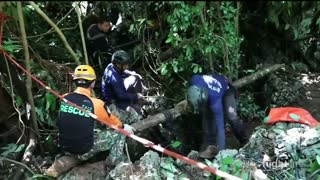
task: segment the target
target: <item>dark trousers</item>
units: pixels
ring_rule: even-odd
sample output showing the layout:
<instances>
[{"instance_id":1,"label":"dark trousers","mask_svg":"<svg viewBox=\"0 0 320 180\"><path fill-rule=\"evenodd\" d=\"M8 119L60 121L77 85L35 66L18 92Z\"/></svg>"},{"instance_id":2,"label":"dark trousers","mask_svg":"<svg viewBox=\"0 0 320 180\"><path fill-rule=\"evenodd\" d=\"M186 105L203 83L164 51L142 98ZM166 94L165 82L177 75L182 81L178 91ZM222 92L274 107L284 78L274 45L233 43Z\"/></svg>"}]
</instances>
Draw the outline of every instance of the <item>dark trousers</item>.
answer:
<instances>
[{"instance_id":1,"label":"dark trousers","mask_svg":"<svg viewBox=\"0 0 320 180\"><path fill-rule=\"evenodd\" d=\"M241 144L246 143L247 139L247 135L246 130L242 121L239 117L237 113L238 112L236 94L236 90L232 87L225 93L224 98L224 110L225 118L229 123L231 126L232 131Z\"/></svg>"},{"instance_id":2,"label":"dark trousers","mask_svg":"<svg viewBox=\"0 0 320 180\"><path fill-rule=\"evenodd\" d=\"M225 139L218 139L220 137L222 138L226 136L224 135L217 136L217 131L219 133L224 133L224 131L219 130L219 132L218 131L217 126L219 129L224 128L224 124L227 120L228 121L235 136L239 141L241 144L246 142L247 140L246 132L244 126L242 122L239 118L237 113L238 109L237 110L236 92L234 88L230 88L225 92L222 102L223 100L224 117L225 121L221 125L221 122L215 122L214 114L213 113L210 109L208 102L204 102L200 104L202 104L201 110L202 118L202 128L204 132L203 140L203 144L204 146L208 145L212 145L215 144L215 138L216 136L218 140L216 142L220 142L221 146L223 146ZM223 149L225 147L218 147Z\"/></svg>"}]
</instances>

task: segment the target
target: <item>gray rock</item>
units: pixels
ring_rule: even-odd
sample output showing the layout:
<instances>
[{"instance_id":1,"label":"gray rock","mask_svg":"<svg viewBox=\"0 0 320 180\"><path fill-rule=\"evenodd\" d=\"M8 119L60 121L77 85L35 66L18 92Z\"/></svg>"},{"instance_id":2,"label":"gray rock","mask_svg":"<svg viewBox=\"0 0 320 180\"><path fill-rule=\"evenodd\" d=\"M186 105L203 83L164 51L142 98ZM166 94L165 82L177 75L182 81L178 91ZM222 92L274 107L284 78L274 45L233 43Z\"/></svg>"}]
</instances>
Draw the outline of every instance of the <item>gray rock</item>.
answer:
<instances>
[{"instance_id":1,"label":"gray rock","mask_svg":"<svg viewBox=\"0 0 320 180\"><path fill-rule=\"evenodd\" d=\"M119 164L111 171L110 172L106 178L106 180L129 180L133 179L146 180L159 180L161 179L159 174L158 171L160 164L160 159L159 155L155 152L151 150L144 154L144 155L141 159L133 164L131 163L125 163L123 162Z\"/></svg>"}]
</instances>

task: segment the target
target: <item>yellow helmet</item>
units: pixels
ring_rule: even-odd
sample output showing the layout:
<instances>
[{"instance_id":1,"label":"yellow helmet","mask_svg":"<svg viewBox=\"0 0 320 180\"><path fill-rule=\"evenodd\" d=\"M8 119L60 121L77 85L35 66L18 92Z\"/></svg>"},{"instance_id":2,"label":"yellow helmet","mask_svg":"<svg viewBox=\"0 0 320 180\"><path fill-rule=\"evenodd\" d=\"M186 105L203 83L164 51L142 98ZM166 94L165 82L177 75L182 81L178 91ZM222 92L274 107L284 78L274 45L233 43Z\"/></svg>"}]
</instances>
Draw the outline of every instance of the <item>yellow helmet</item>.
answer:
<instances>
[{"instance_id":1,"label":"yellow helmet","mask_svg":"<svg viewBox=\"0 0 320 180\"><path fill-rule=\"evenodd\" d=\"M80 65L78 66L77 66L74 72L73 79L74 80L79 79L83 79L91 81L96 79L96 75L94 70L91 66L87 65Z\"/></svg>"}]
</instances>

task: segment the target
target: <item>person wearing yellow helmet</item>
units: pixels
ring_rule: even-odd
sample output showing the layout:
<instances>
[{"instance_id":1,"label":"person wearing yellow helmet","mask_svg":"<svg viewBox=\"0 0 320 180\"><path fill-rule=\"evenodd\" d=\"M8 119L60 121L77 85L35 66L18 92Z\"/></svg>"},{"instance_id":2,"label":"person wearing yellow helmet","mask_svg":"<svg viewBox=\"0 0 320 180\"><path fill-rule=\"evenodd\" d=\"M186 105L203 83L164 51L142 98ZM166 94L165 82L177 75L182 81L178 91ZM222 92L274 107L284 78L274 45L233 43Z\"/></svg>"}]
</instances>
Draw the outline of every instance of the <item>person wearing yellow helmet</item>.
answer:
<instances>
[{"instance_id":1,"label":"person wearing yellow helmet","mask_svg":"<svg viewBox=\"0 0 320 180\"><path fill-rule=\"evenodd\" d=\"M61 101L57 124L59 132L58 135L58 145L63 154L69 154L73 155L78 159L84 161L92 157L98 152L102 151L111 150L106 161L110 163L109 159L113 160L111 165L118 163L126 158L123 152L123 149L125 141L125 136L109 128L103 130L97 128L94 119L87 114L76 107L68 104L64 101ZM136 130L128 124L123 124L116 116L112 115L103 101L92 97L92 93L96 79L96 75L94 69L88 65L78 65L75 69L73 76L73 80L76 86L74 92L65 94L64 97L68 101L76 104L96 115L98 119L109 123L120 128L123 128L127 131L132 133ZM46 172L47 175L57 177L62 171L57 172L56 167L56 163L60 160L57 158L51 167Z\"/></svg>"}]
</instances>

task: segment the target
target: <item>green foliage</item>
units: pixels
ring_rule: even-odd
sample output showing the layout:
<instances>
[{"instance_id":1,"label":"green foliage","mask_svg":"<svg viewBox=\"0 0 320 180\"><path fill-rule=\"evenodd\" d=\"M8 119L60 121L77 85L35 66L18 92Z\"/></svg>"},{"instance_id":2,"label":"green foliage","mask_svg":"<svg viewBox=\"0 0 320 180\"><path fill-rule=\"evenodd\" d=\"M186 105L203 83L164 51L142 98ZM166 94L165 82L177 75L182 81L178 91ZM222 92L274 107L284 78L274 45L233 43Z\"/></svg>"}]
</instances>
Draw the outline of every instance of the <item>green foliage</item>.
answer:
<instances>
[{"instance_id":1,"label":"green foliage","mask_svg":"<svg viewBox=\"0 0 320 180\"><path fill-rule=\"evenodd\" d=\"M219 166L219 170L233 175L239 177L244 180L249 180L249 172L250 174L249 168L246 167L244 162L238 159L234 159L233 157L228 156L224 158L223 158L220 163ZM213 162L209 161L210 160L205 159L206 164L211 167L216 168ZM206 173L204 174L208 177L212 175L213 174ZM216 175L216 180L221 180L221 177L217 176Z\"/></svg>"},{"instance_id":2,"label":"green foliage","mask_svg":"<svg viewBox=\"0 0 320 180\"><path fill-rule=\"evenodd\" d=\"M41 124L43 123L47 125L55 127L56 121L55 117L57 117L57 113L56 115L58 109L57 108L57 97L52 94L49 92L45 92L44 97L35 101L36 105L36 113Z\"/></svg>"},{"instance_id":3,"label":"green foliage","mask_svg":"<svg viewBox=\"0 0 320 180\"><path fill-rule=\"evenodd\" d=\"M6 144L6 146L0 148L3 152L1 152L2 157L3 156L7 156L12 153L16 153L22 151L24 149L25 145L26 144L21 144L19 145L12 143L8 144Z\"/></svg>"},{"instance_id":4,"label":"green foliage","mask_svg":"<svg viewBox=\"0 0 320 180\"><path fill-rule=\"evenodd\" d=\"M184 67L181 72L176 68L172 69L174 73L183 73L190 74L190 70L194 73L201 73L204 68L208 73L214 69L235 78L238 74L233 74L235 69L238 69L239 65L237 62L239 61L236 51L240 44L240 39L237 34L234 17L236 16L236 9L232 2L221 2L221 4L216 5L212 3L200 2L195 3L183 2L170 3L173 12L166 17L170 30L167 36L165 43L169 44L173 47L178 47L183 42L187 41L190 36L193 40L192 43L188 43L182 47L182 49L177 58L172 60L173 62L177 61L173 66L174 68L177 63L178 65ZM224 68L218 67L213 67L213 64L219 65L220 64L224 64ZM205 61L199 62L196 58L200 56ZM193 67L191 69L186 67Z\"/></svg>"},{"instance_id":5,"label":"green foliage","mask_svg":"<svg viewBox=\"0 0 320 180\"><path fill-rule=\"evenodd\" d=\"M314 25L314 20L317 27L315 28L319 29L320 16L316 15L319 11L320 3L315 1L305 2L299 2L284 1L280 2L268 2L268 16L267 20L275 25L278 30L283 31L292 35L294 39L298 39L306 37L311 31Z\"/></svg>"},{"instance_id":6,"label":"green foliage","mask_svg":"<svg viewBox=\"0 0 320 180\"><path fill-rule=\"evenodd\" d=\"M181 84L185 85L193 73L210 73L214 71L225 74L232 79L237 79L240 65L239 47L242 39L238 32L237 20L238 10L235 2L186 2L180 1L178 2L149 2L142 5L136 2L136 9L134 9L133 17L134 21L129 28L130 33L139 37L144 43L135 48L145 53L134 53L134 58L151 59L153 56L153 63L149 64L156 71L155 74L171 89L181 88ZM165 49L173 49L174 56L169 57L169 60L165 59L159 62L159 53L166 51L161 48L166 47ZM153 40L146 36L150 29L154 30ZM127 4L126 8L132 8L131 7ZM155 10L152 13L151 9Z\"/></svg>"},{"instance_id":7,"label":"green foliage","mask_svg":"<svg viewBox=\"0 0 320 180\"><path fill-rule=\"evenodd\" d=\"M252 118L262 119L264 118L264 114L265 114L263 110L255 103L255 100L252 94L247 91L239 97L239 103L240 115L242 119L254 119Z\"/></svg>"},{"instance_id":8,"label":"green foliage","mask_svg":"<svg viewBox=\"0 0 320 180\"><path fill-rule=\"evenodd\" d=\"M174 142L173 141L171 145L173 148L177 148L183 143L179 141L175 141Z\"/></svg>"},{"instance_id":9,"label":"green foliage","mask_svg":"<svg viewBox=\"0 0 320 180\"><path fill-rule=\"evenodd\" d=\"M8 39L7 41L3 41L3 45L2 46L3 50L7 52L13 54L11 53L15 53L22 49L22 47L19 41L13 41L15 40Z\"/></svg>"},{"instance_id":10,"label":"green foliage","mask_svg":"<svg viewBox=\"0 0 320 180\"><path fill-rule=\"evenodd\" d=\"M160 172L162 176L167 178L168 179L173 179L176 175L174 174L178 172L178 169L173 165L174 161L172 158L166 158L166 160L165 161L161 161L160 168L161 166Z\"/></svg>"},{"instance_id":11,"label":"green foliage","mask_svg":"<svg viewBox=\"0 0 320 180\"><path fill-rule=\"evenodd\" d=\"M313 158L311 165L311 170L310 168L311 173L312 173L318 170L319 168L320 170L320 149L314 148L314 152L315 151L317 155L316 156L314 160Z\"/></svg>"}]
</instances>

